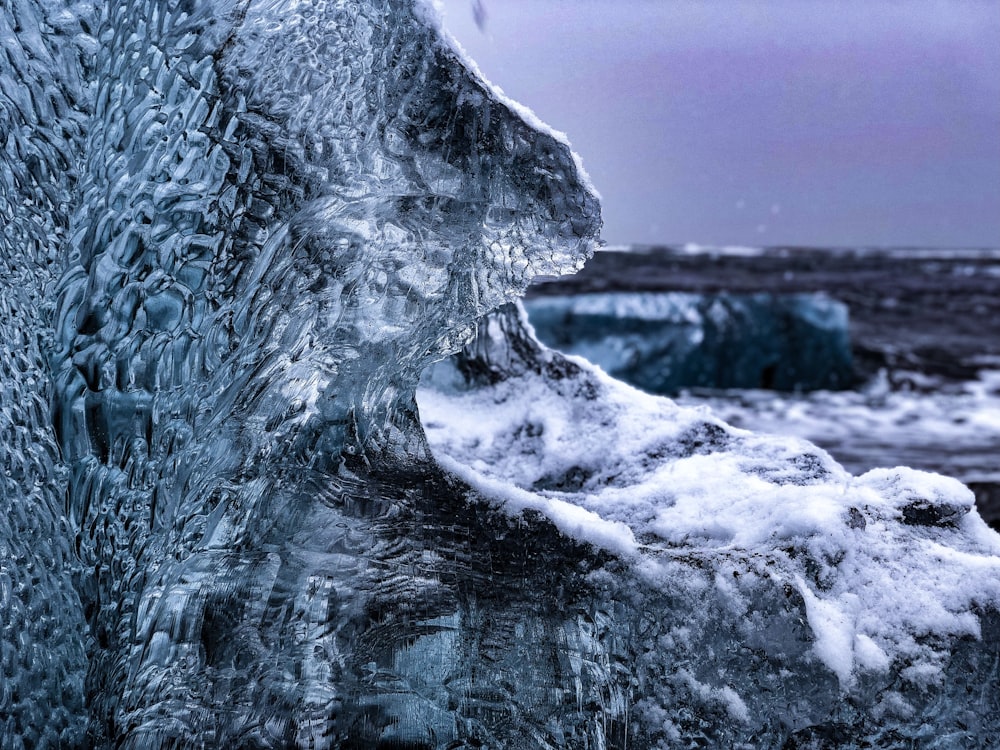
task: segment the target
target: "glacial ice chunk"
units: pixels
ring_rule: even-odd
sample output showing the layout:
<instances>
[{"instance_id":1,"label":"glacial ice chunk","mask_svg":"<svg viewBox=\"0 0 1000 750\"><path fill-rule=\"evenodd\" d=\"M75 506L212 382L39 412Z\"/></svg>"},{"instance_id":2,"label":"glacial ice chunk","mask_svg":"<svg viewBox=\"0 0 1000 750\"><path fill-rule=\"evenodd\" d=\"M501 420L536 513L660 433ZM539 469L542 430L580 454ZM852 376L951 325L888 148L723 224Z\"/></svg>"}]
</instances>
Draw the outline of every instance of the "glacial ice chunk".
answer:
<instances>
[{"instance_id":1,"label":"glacial ice chunk","mask_svg":"<svg viewBox=\"0 0 1000 750\"><path fill-rule=\"evenodd\" d=\"M423 540L417 517L465 502L467 491L432 471L413 396L422 368L463 345L480 315L523 292L533 275L574 271L592 249L600 221L598 202L565 141L536 126L471 72L438 28L429 5L401 0L310 2L141 2L108 4L100 20L92 86L100 102L87 124L90 148L67 246L68 264L60 279L54 369L55 430L69 470L68 505L87 572L79 587L94 642L88 677L92 735L120 747L199 746L334 747L457 733L441 671L425 672L423 654L440 654L467 671L450 640L458 616L456 584L443 569L452 556Z\"/></svg>"}]
</instances>

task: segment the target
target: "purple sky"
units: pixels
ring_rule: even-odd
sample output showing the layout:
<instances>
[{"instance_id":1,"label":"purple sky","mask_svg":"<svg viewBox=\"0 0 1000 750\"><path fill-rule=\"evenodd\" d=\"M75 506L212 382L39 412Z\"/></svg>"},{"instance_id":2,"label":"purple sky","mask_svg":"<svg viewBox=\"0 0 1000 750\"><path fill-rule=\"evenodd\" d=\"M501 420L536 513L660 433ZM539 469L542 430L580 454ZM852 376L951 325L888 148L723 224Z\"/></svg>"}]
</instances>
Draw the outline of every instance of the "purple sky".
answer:
<instances>
[{"instance_id":1,"label":"purple sky","mask_svg":"<svg viewBox=\"0 0 1000 750\"><path fill-rule=\"evenodd\" d=\"M483 0L488 16L484 34L473 22L471 0L444 0L446 24L489 78L555 128L567 133L604 198L605 238L612 243L693 242L709 244L1000 246L1000 0Z\"/></svg>"}]
</instances>

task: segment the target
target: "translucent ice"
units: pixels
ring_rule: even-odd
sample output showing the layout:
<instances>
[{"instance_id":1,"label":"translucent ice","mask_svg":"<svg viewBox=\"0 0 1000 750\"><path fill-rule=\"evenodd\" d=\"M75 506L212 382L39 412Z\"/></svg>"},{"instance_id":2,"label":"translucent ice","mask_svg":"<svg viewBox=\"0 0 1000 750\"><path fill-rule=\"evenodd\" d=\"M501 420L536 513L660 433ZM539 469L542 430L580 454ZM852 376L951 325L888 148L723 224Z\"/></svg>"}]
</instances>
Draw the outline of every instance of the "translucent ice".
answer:
<instances>
[{"instance_id":1,"label":"translucent ice","mask_svg":"<svg viewBox=\"0 0 1000 750\"><path fill-rule=\"evenodd\" d=\"M57 470L57 451L49 417L49 391L44 347L51 309L44 292L52 277L69 224L68 211L76 184L75 167L82 152L86 100L81 62L90 41L85 32L89 18L84 3L71 12L35 0L15 0L0 4L0 747L71 747L82 739L84 727L84 625L80 601L72 585L72 534L62 514L62 478Z\"/></svg>"},{"instance_id":2,"label":"translucent ice","mask_svg":"<svg viewBox=\"0 0 1000 750\"><path fill-rule=\"evenodd\" d=\"M370 2L121 2L106 7L94 73L98 105L89 124L91 150L59 290L55 388L55 426L70 470L69 507L89 572L81 589L95 643L90 665L92 734L132 747L187 745L324 746L456 732L445 708L408 694L392 660L417 660L420 649L455 657L443 634L408 656L396 653L422 633L451 633L457 616L452 583L434 580L443 551L414 541L415 507L464 503L464 491L433 475L412 398L420 372L430 362L460 348L481 314L522 292L534 274L573 271L589 252L599 225L599 207L566 144L513 109L469 70L439 32L431 10L422 3L389 0ZM445 689L439 673L424 676L435 695ZM410 680L424 667L398 667Z\"/></svg>"}]
</instances>

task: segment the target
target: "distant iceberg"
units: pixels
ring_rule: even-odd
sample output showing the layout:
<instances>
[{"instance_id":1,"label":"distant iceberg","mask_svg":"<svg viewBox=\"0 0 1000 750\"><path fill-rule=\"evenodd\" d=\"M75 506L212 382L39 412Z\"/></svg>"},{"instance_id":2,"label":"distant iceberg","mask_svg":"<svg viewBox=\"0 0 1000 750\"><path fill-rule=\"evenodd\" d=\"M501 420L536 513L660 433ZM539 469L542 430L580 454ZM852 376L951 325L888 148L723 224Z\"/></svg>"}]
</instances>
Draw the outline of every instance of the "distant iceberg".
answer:
<instances>
[{"instance_id":1,"label":"distant iceberg","mask_svg":"<svg viewBox=\"0 0 1000 750\"><path fill-rule=\"evenodd\" d=\"M589 359L610 374L651 393L672 394L684 388L763 388L787 391L847 388L855 382L846 305L821 293L802 293L789 295L669 292L606 292L570 296L550 295L535 297L525 304L537 336L552 348Z\"/></svg>"},{"instance_id":2,"label":"distant iceberg","mask_svg":"<svg viewBox=\"0 0 1000 750\"><path fill-rule=\"evenodd\" d=\"M601 221L597 196L565 140L487 85L441 31L431 5L411 0L347 0L332 3L124 0L99 7L18 0L0 7L0 82L2 254L0 392L0 747L121 748L505 748L988 746L999 730L1000 540L977 516L968 490L956 481L899 467L852 477L824 452L799 439L758 436L620 384L586 362L544 349L513 302L535 276L574 272L594 249Z\"/></svg>"}]
</instances>

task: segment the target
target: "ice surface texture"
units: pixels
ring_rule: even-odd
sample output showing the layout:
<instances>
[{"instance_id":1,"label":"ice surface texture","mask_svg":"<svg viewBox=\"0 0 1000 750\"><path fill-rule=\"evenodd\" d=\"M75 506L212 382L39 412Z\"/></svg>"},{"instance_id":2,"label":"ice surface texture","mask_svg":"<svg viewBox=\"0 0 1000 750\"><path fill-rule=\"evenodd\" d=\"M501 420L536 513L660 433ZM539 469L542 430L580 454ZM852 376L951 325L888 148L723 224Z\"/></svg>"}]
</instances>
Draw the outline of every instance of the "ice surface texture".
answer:
<instances>
[{"instance_id":1,"label":"ice surface texture","mask_svg":"<svg viewBox=\"0 0 1000 750\"><path fill-rule=\"evenodd\" d=\"M72 534L62 512L62 479L57 470L57 452L49 414L49 390L44 348L52 308L43 292L59 265L59 255L69 227L69 214L77 182L75 167L82 153L86 105L84 62L93 43L87 35L88 16L83 3L73 13L45 2L16 0L0 2L0 747L69 747L82 740L84 727L84 624L80 602L73 588Z\"/></svg>"},{"instance_id":2,"label":"ice surface texture","mask_svg":"<svg viewBox=\"0 0 1000 750\"><path fill-rule=\"evenodd\" d=\"M433 453L417 415L415 389L424 368L461 347L483 314L522 293L533 275L573 271L592 248L599 224L599 206L566 144L482 83L442 36L427 5L400 0L214 3L139 0L104 3L94 17L82 5L2 4L4 54L21 66L2 69L4 243L2 405L3 573L2 745L140 748L590 748L687 744L788 746L916 737L927 746L972 747L997 723L996 621L998 546L957 484L901 470L852 479L807 443L749 437L705 416L642 397L538 345L510 309L484 324L472 350L434 372L426 401Z\"/></svg>"},{"instance_id":3,"label":"ice surface texture","mask_svg":"<svg viewBox=\"0 0 1000 750\"><path fill-rule=\"evenodd\" d=\"M70 471L69 510L89 572L80 587L94 643L88 676L92 741L147 747L164 745L335 746L353 739L367 746L402 721L384 697L379 670L394 647L376 633L400 607L433 610L414 614L417 629L447 630L455 609L426 575L402 576L395 568L409 564L408 483L424 493L428 459L412 396L426 364L460 348L480 315L522 292L534 274L573 271L590 251L599 225L599 207L565 143L528 123L474 76L440 35L430 10L420 3L388 2L122 2L108 5L100 22L86 168L68 245L69 265L58 284L55 427ZM411 717L398 732L419 734Z\"/></svg>"}]
</instances>

